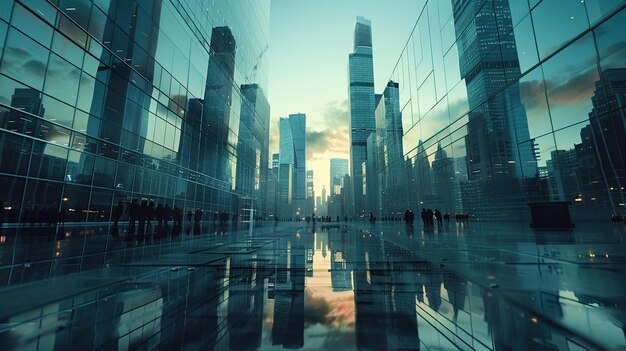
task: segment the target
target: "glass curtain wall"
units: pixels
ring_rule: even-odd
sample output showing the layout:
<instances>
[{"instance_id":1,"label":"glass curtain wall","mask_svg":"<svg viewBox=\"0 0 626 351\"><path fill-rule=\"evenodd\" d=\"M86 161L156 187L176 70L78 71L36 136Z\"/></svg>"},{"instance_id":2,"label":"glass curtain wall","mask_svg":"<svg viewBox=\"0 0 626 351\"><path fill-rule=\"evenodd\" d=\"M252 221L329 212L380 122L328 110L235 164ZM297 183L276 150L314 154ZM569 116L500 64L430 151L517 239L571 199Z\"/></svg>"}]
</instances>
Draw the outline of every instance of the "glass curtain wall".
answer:
<instances>
[{"instance_id":1,"label":"glass curtain wall","mask_svg":"<svg viewBox=\"0 0 626 351\"><path fill-rule=\"evenodd\" d=\"M254 200L256 211L263 210L268 158L269 126L269 108L267 96L269 1L254 1L98 0L3 0L0 15L0 186L3 190L0 197L8 211L5 222L23 222L27 213L47 208L65 212L67 222L109 221L112 205L134 199L187 210L224 211L237 214Z\"/></svg>"},{"instance_id":2,"label":"glass curtain wall","mask_svg":"<svg viewBox=\"0 0 626 351\"><path fill-rule=\"evenodd\" d=\"M626 51L622 34L626 16L626 1L576 0L452 0L448 1L424 1L417 21L390 79L398 84L403 133L402 142L404 156L384 161L385 168L397 162L407 171L408 205L413 211L430 208L450 213L467 213L481 220L525 219L529 216L528 203L547 201L569 201L574 218L597 219L626 213L626 150L620 141L626 137Z\"/></svg>"}]
</instances>

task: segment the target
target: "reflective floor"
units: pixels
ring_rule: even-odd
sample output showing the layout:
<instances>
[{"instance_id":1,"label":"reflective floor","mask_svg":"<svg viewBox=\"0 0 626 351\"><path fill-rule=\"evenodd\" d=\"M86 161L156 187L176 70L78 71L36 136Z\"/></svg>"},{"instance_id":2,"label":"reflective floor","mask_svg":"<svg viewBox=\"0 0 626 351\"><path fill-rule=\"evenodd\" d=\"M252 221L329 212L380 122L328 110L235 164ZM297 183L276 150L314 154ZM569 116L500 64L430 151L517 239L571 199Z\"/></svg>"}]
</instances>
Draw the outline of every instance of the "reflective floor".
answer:
<instances>
[{"instance_id":1,"label":"reflective floor","mask_svg":"<svg viewBox=\"0 0 626 351\"><path fill-rule=\"evenodd\" d=\"M293 348L297 349L514 350L626 350L626 281L623 274L626 267L625 224L584 224L569 232L540 232L519 223L486 224L476 223L452 223L426 228L395 223L380 223L374 226L363 223L309 225L302 222L269 224L251 230L245 226L218 228L204 227L176 236L152 237L140 241L123 231L114 238L108 227L74 228L69 236L52 234L53 250L61 241L61 264L53 259L41 270L26 268L28 277L19 281L19 266L50 247L35 228L20 234L5 231L0 252L3 266L13 267L0 294L0 350L118 350L137 349L184 350L227 349L240 350ZM61 269L73 256L67 252L85 252L85 246L96 252L102 243L110 246L103 255L104 268L88 269L81 260L76 268ZM39 258L44 263L49 252Z\"/></svg>"}]
</instances>

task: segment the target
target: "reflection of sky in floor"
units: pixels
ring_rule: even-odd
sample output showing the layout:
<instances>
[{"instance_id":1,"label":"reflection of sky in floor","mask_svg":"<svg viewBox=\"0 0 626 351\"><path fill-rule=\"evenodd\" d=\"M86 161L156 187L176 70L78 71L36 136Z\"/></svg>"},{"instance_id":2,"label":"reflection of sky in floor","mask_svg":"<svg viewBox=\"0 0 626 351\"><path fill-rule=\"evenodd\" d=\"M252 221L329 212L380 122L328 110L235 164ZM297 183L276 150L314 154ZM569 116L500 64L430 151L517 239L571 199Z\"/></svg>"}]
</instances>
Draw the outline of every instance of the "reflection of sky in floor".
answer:
<instances>
[{"instance_id":1,"label":"reflection of sky in floor","mask_svg":"<svg viewBox=\"0 0 626 351\"><path fill-rule=\"evenodd\" d=\"M331 277L331 256L328 244L328 233L319 232L315 234L315 246L313 250L313 276L307 276L305 281L304 312L304 350L330 348L328 349L345 350L356 349L354 293L351 289L347 291L333 291ZM282 345L272 345L272 332L274 308L274 300L266 298L264 311L263 336L262 349L283 349Z\"/></svg>"}]
</instances>

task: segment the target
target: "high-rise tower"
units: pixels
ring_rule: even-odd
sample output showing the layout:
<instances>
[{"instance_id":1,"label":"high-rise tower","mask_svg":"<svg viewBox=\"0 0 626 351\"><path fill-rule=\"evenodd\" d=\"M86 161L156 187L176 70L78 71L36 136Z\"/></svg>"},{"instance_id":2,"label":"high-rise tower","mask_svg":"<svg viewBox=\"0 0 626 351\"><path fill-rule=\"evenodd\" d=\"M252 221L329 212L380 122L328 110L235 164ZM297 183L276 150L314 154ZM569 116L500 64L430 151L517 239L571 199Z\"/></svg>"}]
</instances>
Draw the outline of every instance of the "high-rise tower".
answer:
<instances>
[{"instance_id":1,"label":"high-rise tower","mask_svg":"<svg viewBox=\"0 0 626 351\"><path fill-rule=\"evenodd\" d=\"M372 47L371 22L363 17L357 17L354 32L354 45L353 52L349 54L349 93L350 115L350 154L352 181L354 188L353 194L355 211L359 214L363 212L362 163L367 160L367 139L370 134L375 131L375 106L373 60Z\"/></svg>"}]
</instances>

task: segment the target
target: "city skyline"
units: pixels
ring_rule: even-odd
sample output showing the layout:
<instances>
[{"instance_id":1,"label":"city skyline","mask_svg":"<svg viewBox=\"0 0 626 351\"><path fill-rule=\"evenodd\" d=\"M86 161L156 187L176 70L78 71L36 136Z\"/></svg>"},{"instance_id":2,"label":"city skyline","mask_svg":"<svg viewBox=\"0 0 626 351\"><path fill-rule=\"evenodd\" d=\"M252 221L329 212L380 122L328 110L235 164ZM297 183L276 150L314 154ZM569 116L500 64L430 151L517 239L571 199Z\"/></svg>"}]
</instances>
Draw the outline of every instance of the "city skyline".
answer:
<instances>
[{"instance_id":1,"label":"city skyline","mask_svg":"<svg viewBox=\"0 0 626 351\"><path fill-rule=\"evenodd\" d=\"M271 133L270 152L278 152L278 119L291 113L302 112L307 114L309 128L307 132L309 166L315 170L315 192L320 195L323 184L329 189L328 159L336 157L349 159L349 145L347 137L349 122L349 112L347 90L348 78L346 74L347 56L353 49L353 30L356 17L363 16L371 20L374 27L372 34L373 45L379 45L380 49L375 54L374 64L376 91L382 90L390 77L392 69L398 59L397 54L406 42L406 38L414 26L420 3L410 0L394 0L393 11L383 2L375 0L344 0L340 2L329 0L310 2L295 2L287 0L276 0L271 3L272 19L270 26L270 37L271 43L268 57L273 62L270 72ZM295 75L308 84L293 88ZM321 68L312 70L299 70L301 64ZM310 54L312 47L318 48L314 56ZM334 40L325 40L331 36Z\"/></svg>"}]
</instances>

